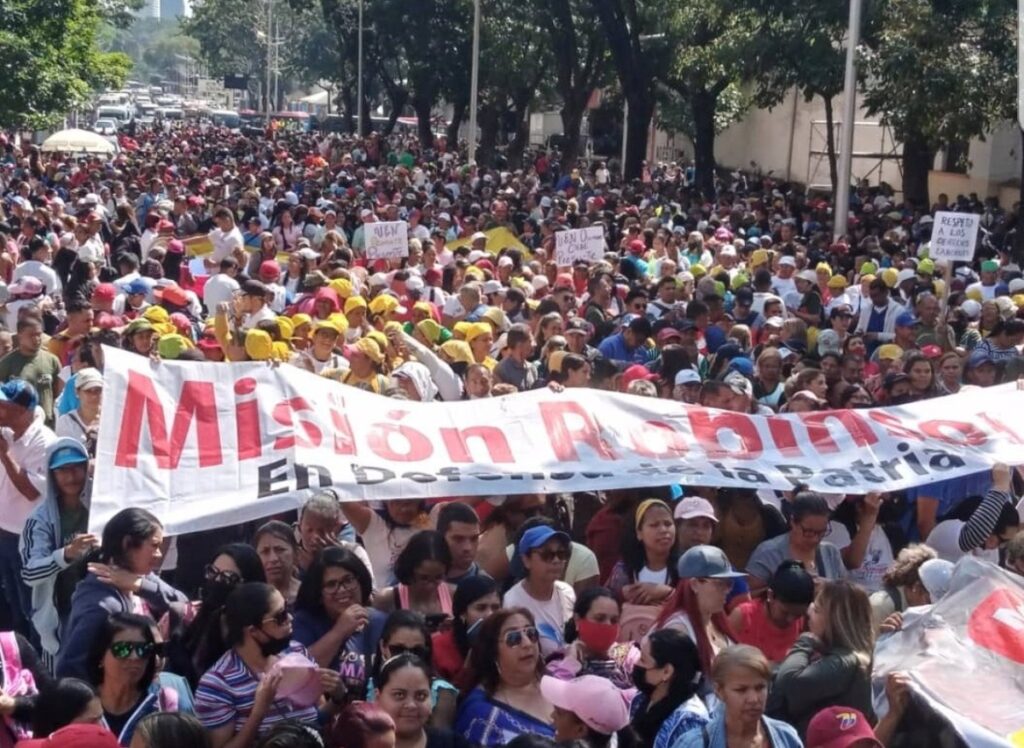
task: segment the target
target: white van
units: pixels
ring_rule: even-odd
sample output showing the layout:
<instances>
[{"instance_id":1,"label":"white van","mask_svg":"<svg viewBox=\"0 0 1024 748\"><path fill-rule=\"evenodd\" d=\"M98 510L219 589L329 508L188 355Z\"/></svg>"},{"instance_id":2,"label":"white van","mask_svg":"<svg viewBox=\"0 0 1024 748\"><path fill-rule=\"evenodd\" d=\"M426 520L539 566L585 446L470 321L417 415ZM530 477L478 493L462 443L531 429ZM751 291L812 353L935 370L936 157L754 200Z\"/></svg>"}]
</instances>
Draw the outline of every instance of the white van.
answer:
<instances>
[{"instance_id":1,"label":"white van","mask_svg":"<svg viewBox=\"0 0 1024 748\"><path fill-rule=\"evenodd\" d=\"M96 119L112 119L117 121L119 126L127 125L132 120L132 114L131 109L127 106L104 105L97 108L96 115Z\"/></svg>"}]
</instances>

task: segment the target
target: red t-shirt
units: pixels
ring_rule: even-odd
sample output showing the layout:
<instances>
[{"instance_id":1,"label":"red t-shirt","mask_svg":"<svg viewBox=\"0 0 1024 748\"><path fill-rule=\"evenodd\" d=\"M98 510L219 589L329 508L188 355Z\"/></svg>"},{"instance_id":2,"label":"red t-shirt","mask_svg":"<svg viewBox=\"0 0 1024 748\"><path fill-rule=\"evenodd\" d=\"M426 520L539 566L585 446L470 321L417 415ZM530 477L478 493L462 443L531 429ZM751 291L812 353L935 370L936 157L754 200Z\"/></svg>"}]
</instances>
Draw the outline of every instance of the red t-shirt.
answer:
<instances>
[{"instance_id":1,"label":"red t-shirt","mask_svg":"<svg viewBox=\"0 0 1024 748\"><path fill-rule=\"evenodd\" d=\"M735 631L737 642L757 647L773 663L781 662L804 629L805 618L801 617L785 628L780 628L770 621L767 615L766 600L760 599L741 603L736 608L742 616L742 626Z\"/></svg>"},{"instance_id":2,"label":"red t-shirt","mask_svg":"<svg viewBox=\"0 0 1024 748\"><path fill-rule=\"evenodd\" d=\"M621 555L622 535L624 528L623 517L619 513L612 511L606 506L597 511L588 524L586 531L586 544L595 553L598 562L601 580L607 580Z\"/></svg>"}]
</instances>

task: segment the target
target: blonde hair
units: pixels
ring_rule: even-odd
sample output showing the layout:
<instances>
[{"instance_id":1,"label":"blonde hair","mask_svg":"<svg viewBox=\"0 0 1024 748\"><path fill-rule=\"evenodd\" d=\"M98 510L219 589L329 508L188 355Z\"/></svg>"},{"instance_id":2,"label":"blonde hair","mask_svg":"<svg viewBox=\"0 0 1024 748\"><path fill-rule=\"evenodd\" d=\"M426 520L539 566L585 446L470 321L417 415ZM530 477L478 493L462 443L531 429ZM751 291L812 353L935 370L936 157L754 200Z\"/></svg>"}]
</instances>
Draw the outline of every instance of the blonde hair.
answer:
<instances>
[{"instance_id":1,"label":"blonde hair","mask_svg":"<svg viewBox=\"0 0 1024 748\"><path fill-rule=\"evenodd\" d=\"M825 621L825 630L822 636L823 644L828 648L839 648L851 650L864 668L870 670L874 647L874 631L871 605L867 594L860 588L845 580L830 580L825 583L815 600L814 604Z\"/></svg>"},{"instance_id":2,"label":"blonde hair","mask_svg":"<svg viewBox=\"0 0 1024 748\"><path fill-rule=\"evenodd\" d=\"M736 340L742 347L745 350L751 348L751 331L748 325L742 324L736 324L729 330L728 337Z\"/></svg>"},{"instance_id":3,"label":"blonde hair","mask_svg":"<svg viewBox=\"0 0 1024 748\"><path fill-rule=\"evenodd\" d=\"M749 670L761 677L766 681L771 681L772 677L771 666L764 654L758 648L748 645L739 644L726 647L719 652L712 663L710 676L712 681L718 685L724 685L725 680L729 673L737 668L741 668Z\"/></svg>"}]
</instances>

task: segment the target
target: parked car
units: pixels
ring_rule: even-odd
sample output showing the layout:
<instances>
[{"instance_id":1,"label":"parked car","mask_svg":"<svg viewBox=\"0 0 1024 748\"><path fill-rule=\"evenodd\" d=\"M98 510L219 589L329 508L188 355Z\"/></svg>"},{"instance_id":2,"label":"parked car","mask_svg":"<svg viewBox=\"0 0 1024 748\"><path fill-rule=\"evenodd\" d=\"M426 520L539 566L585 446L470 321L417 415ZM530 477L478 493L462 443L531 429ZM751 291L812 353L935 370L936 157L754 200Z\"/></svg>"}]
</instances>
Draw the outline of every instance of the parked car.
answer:
<instances>
[{"instance_id":1,"label":"parked car","mask_svg":"<svg viewBox=\"0 0 1024 748\"><path fill-rule=\"evenodd\" d=\"M118 124L115 119L97 119L93 126L93 130L100 135L109 136L113 136L117 134Z\"/></svg>"}]
</instances>

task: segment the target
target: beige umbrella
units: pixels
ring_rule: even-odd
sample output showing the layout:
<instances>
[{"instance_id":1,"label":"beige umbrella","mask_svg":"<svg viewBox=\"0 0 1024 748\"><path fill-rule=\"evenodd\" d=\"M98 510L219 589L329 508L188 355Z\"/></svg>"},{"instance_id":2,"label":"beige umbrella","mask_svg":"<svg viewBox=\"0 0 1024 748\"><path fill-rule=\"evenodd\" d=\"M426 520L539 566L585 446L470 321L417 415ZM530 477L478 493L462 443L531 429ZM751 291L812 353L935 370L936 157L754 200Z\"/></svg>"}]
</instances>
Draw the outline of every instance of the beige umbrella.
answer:
<instances>
[{"instance_id":1,"label":"beige umbrella","mask_svg":"<svg viewBox=\"0 0 1024 748\"><path fill-rule=\"evenodd\" d=\"M116 146L104 137L96 133L79 129L67 129L55 133L46 139L41 146L41 152L105 154L114 154L117 150Z\"/></svg>"}]
</instances>

